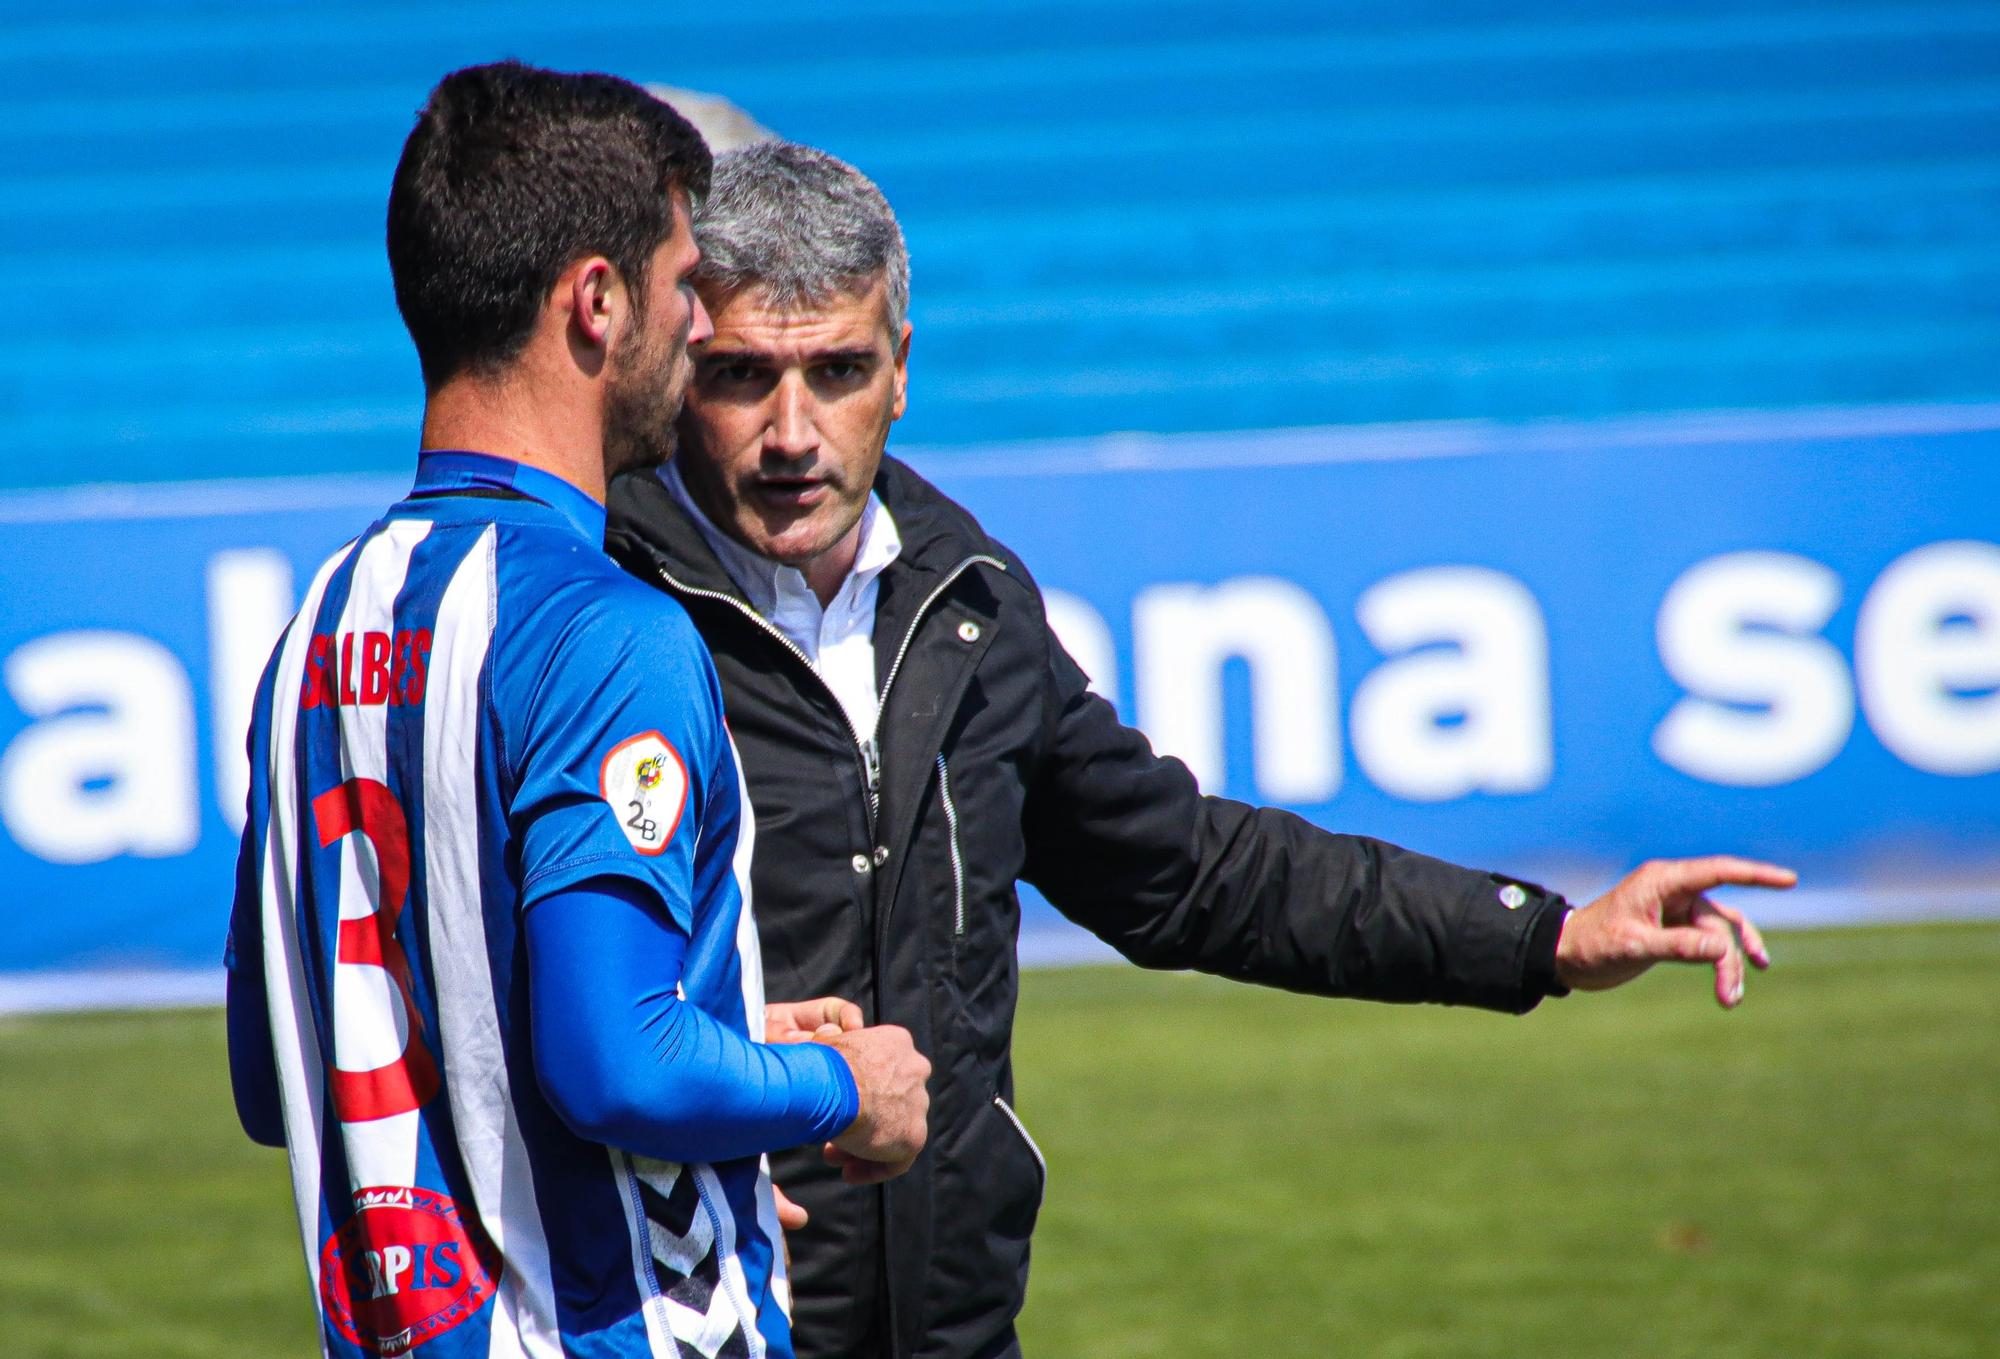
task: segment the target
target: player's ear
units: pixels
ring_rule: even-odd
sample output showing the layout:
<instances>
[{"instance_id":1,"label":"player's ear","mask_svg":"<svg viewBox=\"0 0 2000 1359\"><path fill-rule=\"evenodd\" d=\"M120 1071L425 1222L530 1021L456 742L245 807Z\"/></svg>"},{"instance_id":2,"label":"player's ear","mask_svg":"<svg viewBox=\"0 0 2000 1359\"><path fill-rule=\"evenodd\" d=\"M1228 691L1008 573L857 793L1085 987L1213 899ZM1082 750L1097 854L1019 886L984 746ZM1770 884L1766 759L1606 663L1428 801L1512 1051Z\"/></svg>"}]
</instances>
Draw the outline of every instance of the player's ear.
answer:
<instances>
[{"instance_id":1,"label":"player's ear","mask_svg":"<svg viewBox=\"0 0 2000 1359\"><path fill-rule=\"evenodd\" d=\"M587 360L580 352L577 359L594 368L611 344L614 330L624 319L621 314L626 305L622 280L610 261L601 256L593 256L576 262L564 274L557 284L553 301L562 312L573 350L581 349L595 355L595 360Z\"/></svg>"},{"instance_id":2,"label":"player's ear","mask_svg":"<svg viewBox=\"0 0 2000 1359\"><path fill-rule=\"evenodd\" d=\"M908 360L913 330L911 323L904 321L895 351L893 380L894 386L894 398L892 410L892 420L899 420L904 414L907 404Z\"/></svg>"}]
</instances>

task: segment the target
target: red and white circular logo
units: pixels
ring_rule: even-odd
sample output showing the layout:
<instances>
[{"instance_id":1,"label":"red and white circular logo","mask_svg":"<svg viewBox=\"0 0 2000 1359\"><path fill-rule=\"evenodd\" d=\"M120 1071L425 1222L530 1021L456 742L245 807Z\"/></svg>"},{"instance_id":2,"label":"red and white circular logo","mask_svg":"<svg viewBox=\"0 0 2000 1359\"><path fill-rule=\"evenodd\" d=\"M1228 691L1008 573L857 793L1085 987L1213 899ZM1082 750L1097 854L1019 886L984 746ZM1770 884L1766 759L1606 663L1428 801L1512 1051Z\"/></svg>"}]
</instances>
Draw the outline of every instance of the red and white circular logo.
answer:
<instances>
[{"instance_id":1,"label":"red and white circular logo","mask_svg":"<svg viewBox=\"0 0 2000 1359\"><path fill-rule=\"evenodd\" d=\"M469 1230L452 1198L415 1187L372 1187L354 1192L355 1214L325 1243L320 1260L320 1293L326 1316L346 1339L386 1357L399 1355L468 1321L494 1295L497 1279L487 1262L494 1254L474 1222Z\"/></svg>"}]
</instances>

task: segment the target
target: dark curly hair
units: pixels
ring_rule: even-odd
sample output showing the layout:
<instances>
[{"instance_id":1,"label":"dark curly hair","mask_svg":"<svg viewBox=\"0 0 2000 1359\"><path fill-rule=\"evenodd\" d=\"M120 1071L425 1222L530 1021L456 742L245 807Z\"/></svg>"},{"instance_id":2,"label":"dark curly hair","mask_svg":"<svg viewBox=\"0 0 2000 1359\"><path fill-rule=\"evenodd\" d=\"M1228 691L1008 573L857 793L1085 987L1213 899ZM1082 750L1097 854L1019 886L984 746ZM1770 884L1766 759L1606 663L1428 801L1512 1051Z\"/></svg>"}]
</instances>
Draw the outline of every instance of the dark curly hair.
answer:
<instances>
[{"instance_id":1,"label":"dark curly hair","mask_svg":"<svg viewBox=\"0 0 2000 1359\"><path fill-rule=\"evenodd\" d=\"M403 148L387 206L387 245L397 304L417 350L427 391L464 372L492 373L521 354L556 278L575 260L600 253L616 267L637 298L643 298L648 263L672 231L671 191L679 187L697 202L708 190L712 156L699 133L671 107L635 84L610 75L561 73L507 61L455 70L436 85Z\"/></svg>"}]
</instances>

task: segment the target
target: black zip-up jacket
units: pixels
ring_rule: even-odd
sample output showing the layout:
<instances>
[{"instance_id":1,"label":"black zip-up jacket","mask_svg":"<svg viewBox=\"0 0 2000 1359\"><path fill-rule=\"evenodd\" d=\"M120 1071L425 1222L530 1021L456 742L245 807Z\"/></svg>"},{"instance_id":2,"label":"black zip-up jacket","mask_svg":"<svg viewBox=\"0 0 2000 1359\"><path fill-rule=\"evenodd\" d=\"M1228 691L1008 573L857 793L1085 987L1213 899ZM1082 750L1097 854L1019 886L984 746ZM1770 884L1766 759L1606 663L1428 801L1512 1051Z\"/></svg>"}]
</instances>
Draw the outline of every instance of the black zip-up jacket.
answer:
<instances>
[{"instance_id":1,"label":"black zip-up jacket","mask_svg":"<svg viewBox=\"0 0 2000 1359\"><path fill-rule=\"evenodd\" d=\"M801 1359L981 1359L1018 1353L1013 1322L1021 1306L1046 1167L1011 1105L1010 1041L1017 995L1017 880L1032 883L1060 910L1144 967L1197 970L1302 992L1393 1001L1440 1001L1522 1013L1553 992L1562 899L1530 885L1448 864L1373 840L1327 833L1290 814L1203 795L1182 763L1154 756L1144 735L1123 725L1053 636L1031 575L965 511L894 459L885 459L874 488L896 521L903 552L881 575L873 636L882 704L876 742L860 743L834 695L793 645L755 613L655 473L628 474L612 486L607 546L629 570L680 600L712 649L757 819L752 884L769 997L785 1000L837 994L860 1003L869 1022L903 1024L933 1064L929 1145L908 1174L881 1187L846 1187L812 1147L774 1157L775 1178L812 1216L792 1241L796 1342Z\"/></svg>"}]
</instances>

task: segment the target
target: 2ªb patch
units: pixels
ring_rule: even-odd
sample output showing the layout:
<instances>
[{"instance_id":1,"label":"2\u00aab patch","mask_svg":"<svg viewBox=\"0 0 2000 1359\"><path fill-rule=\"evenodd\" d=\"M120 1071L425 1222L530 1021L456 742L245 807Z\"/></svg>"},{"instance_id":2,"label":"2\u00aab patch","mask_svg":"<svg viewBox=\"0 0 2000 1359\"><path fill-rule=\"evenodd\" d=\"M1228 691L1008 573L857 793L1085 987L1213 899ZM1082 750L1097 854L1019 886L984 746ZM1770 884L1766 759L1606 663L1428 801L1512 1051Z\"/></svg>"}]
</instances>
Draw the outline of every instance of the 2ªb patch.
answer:
<instances>
[{"instance_id":1,"label":"2\u00aab patch","mask_svg":"<svg viewBox=\"0 0 2000 1359\"><path fill-rule=\"evenodd\" d=\"M685 767L677 751L655 730L622 741L607 754L600 771L600 793L617 818L628 841L638 853L650 856L661 852L672 837L685 806L688 784Z\"/></svg>"}]
</instances>

